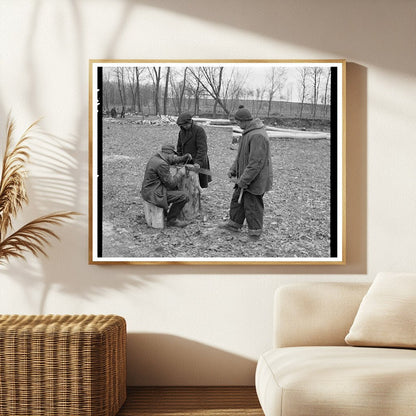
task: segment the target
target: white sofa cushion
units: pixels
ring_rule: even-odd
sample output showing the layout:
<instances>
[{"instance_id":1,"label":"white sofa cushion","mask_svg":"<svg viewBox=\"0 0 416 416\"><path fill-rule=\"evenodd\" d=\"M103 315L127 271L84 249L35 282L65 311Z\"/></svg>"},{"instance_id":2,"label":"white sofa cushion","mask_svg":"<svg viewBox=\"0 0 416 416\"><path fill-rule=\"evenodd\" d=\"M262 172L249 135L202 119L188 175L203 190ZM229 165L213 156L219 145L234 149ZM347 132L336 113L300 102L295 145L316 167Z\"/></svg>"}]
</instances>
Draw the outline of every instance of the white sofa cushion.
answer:
<instances>
[{"instance_id":1,"label":"white sofa cushion","mask_svg":"<svg viewBox=\"0 0 416 416\"><path fill-rule=\"evenodd\" d=\"M301 283L282 286L275 291L274 306L274 332L273 347L308 346L323 346L327 345L336 346L346 346L345 337L352 324L363 297L367 293L370 283L345 283L323 282L321 283Z\"/></svg>"},{"instance_id":2,"label":"white sofa cushion","mask_svg":"<svg viewBox=\"0 0 416 416\"><path fill-rule=\"evenodd\" d=\"M301 347L278 348L267 352L260 357L256 371L256 388L260 403L266 416L348 416L352 415L369 416L403 416L416 415L416 350L378 348L355 348L347 346L334 346L312 347Z\"/></svg>"},{"instance_id":3,"label":"white sofa cushion","mask_svg":"<svg viewBox=\"0 0 416 416\"><path fill-rule=\"evenodd\" d=\"M406 273L399 274L395 273L380 273L376 277L363 299L350 329L345 339L347 344L355 346L397 347L408 348L416 348L416 274Z\"/></svg>"}]
</instances>

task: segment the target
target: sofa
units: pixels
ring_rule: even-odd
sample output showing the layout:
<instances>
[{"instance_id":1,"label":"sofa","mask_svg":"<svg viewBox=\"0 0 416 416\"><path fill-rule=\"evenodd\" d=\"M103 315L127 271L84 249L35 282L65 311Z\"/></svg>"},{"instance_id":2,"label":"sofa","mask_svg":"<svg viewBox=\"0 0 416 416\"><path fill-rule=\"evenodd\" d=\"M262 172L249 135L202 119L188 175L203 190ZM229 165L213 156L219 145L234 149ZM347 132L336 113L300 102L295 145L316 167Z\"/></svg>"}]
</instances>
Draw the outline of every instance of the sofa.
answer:
<instances>
[{"instance_id":1,"label":"sofa","mask_svg":"<svg viewBox=\"0 0 416 416\"><path fill-rule=\"evenodd\" d=\"M273 348L261 355L257 363L255 384L258 397L265 416L411 416L416 414L416 274L379 273L372 283L305 283L282 286L276 290L274 301Z\"/></svg>"}]
</instances>

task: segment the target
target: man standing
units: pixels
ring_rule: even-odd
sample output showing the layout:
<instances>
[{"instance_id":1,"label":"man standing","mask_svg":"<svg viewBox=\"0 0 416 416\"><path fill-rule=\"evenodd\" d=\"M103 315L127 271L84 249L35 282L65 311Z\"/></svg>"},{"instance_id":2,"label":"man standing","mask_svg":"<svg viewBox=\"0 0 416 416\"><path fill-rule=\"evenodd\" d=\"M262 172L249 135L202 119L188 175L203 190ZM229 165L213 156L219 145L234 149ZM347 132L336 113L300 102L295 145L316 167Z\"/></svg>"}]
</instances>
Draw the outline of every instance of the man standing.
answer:
<instances>
[{"instance_id":1,"label":"man standing","mask_svg":"<svg viewBox=\"0 0 416 416\"><path fill-rule=\"evenodd\" d=\"M184 155L186 152L192 155L193 162L196 168L210 169L209 159L207 153L207 137L204 129L193 122L191 114L186 112L179 115L177 120L177 124L180 128L178 136L177 149L178 155ZM212 180L210 176L202 174L199 174L199 180L201 188L207 188L210 181Z\"/></svg>"},{"instance_id":2,"label":"man standing","mask_svg":"<svg viewBox=\"0 0 416 416\"><path fill-rule=\"evenodd\" d=\"M259 239L262 233L263 227L263 218L264 210L263 197L264 193L270 190L272 186L272 166L269 139L267 133L261 120L257 119L253 120L251 113L245 108L239 108L235 114L235 120L239 126L243 131L239 144L237 156L229 171L228 176L236 182L230 205L229 220L225 223L220 225L220 227L231 231L240 231L245 219L247 222L249 239L255 241Z\"/></svg>"},{"instance_id":3,"label":"man standing","mask_svg":"<svg viewBox=\"0 0 416 416\"><path fill-rule=\"evenodd\" d=\"M147 164L142 185L141 194L144 200L159 207L162 207L167 213L167 226L183 227L189 224L185 221L178 220L178 217L184 205L188 202L189 198L186 192L178 190L178 186L180 179L186 174L180 169L173 177L170 172L170 165L179 164L191 159L191 154L186 154L181 157L177 156L174 145L168 144L162 145L161 151L150 158Z\"/></svg>"}]
</instances>

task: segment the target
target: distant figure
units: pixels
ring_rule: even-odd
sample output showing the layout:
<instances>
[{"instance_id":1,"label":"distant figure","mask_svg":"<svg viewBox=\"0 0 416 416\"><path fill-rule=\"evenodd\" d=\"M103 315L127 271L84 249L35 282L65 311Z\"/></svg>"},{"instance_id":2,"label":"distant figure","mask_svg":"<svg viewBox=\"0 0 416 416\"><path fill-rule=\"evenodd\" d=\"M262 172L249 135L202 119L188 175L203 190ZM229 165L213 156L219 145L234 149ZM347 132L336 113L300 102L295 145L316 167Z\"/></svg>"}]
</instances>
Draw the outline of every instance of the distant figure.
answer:
<instances>
[{"instance_id":1,"label":"distant figure","mask_svg":"<svg viewBox=\"0 0 416 416\"><path fill-rule=\"evenodd\" d=\"M229 220L218 227L237 232L241 229L245 220L247 221L249 239L255 241L259 239L262 233L264 209L263 198L264 193L270 190L272 186L272 166L269 139L267 133L261 120L257 119L253 120L251 113L245 108L239 108L235 114L235 120L243 132L239 142L238 152L236 158L227 175L235 182L234 192L230 203Z\"/></svg>"},{"instance_id":2,"label":"distant figure","mask_svg":"<svg viewBox=\"0 0 416 416\"><path fill-rule=\"evenodd\" d=\"M180 180L185 174L181 169L173 176L170 172L170 165L184 163L192 158L190 154L186 154L182 156L178 157L173 144L166 144L162 146L161 151L152 156L148 162L146 168L142 185L141 194L144 200L159 207L162 207L167 214L167 226L184 227L189 223L178 219L184 205L190 200L186 192L178 190L178 185Z\"/></svg>"},{"instance_id":3,"label":"distant figure","mask_svg":"<svg viewBox=\"0 0 416 416\"><path fill-rule=\"evenodd\" d=\"M113 107L111 110L111 116L112 118L116 118L117 116L117 112L115 108Z\"/></svg>"},{"instance_id":4,"label":"distant figure","mask_svg":"<svg viewBox=\"0 0 416 416\"><path fill-rule=\"evenodd\" d=\"M125 109L123 105L120 117L123 118L125 118Z\"/></svg>"},{"instance_id":5,"label":"distant figure","mask_svg":"<svg viewBox=\"0 0 416 416\"><path fill-rule=\"evenodd\" d=\"M186 152L192 155L193 162L196 168L210 169L209 159L207 153L208 150L207 145L207 137L204 129L193 122L191 114L186 112L179 115L177 120L177 124L180 128L178 136L177 149L178 155L184 155ZM201 188L208 188L208 183L212 180L211 176L203 174L199 174L199 180Z\"/></svg>"}]
</instances>

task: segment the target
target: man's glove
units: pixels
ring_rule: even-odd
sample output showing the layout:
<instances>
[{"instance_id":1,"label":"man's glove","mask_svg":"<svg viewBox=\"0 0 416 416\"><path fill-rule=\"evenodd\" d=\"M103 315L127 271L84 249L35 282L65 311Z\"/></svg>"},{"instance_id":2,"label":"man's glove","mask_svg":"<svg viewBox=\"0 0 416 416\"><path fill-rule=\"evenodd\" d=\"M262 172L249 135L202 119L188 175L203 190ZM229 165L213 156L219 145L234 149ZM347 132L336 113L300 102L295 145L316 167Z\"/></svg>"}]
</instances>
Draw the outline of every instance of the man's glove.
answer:
<instances>
[{"instance_id":1,"label":"man's glove","mask_svg":"<svg viewBox=\"0 0 416 416\"><path fill-rule=\"evenodd\" d=\"M185 156L187 161L191 161L192 159L192 155L190 153L186 153L184 156L184 158Z\"/></svg>"},{"instance_id":2,"label":"man's glove","mask_svg":"<svg viewBox=\"0 0 416 416\"><path fill-rule=\"evenodd\" d=\"M200 165L198 163L194 163L195 170L198 171L200 169Z\"/></svg>"}]
</instances>

